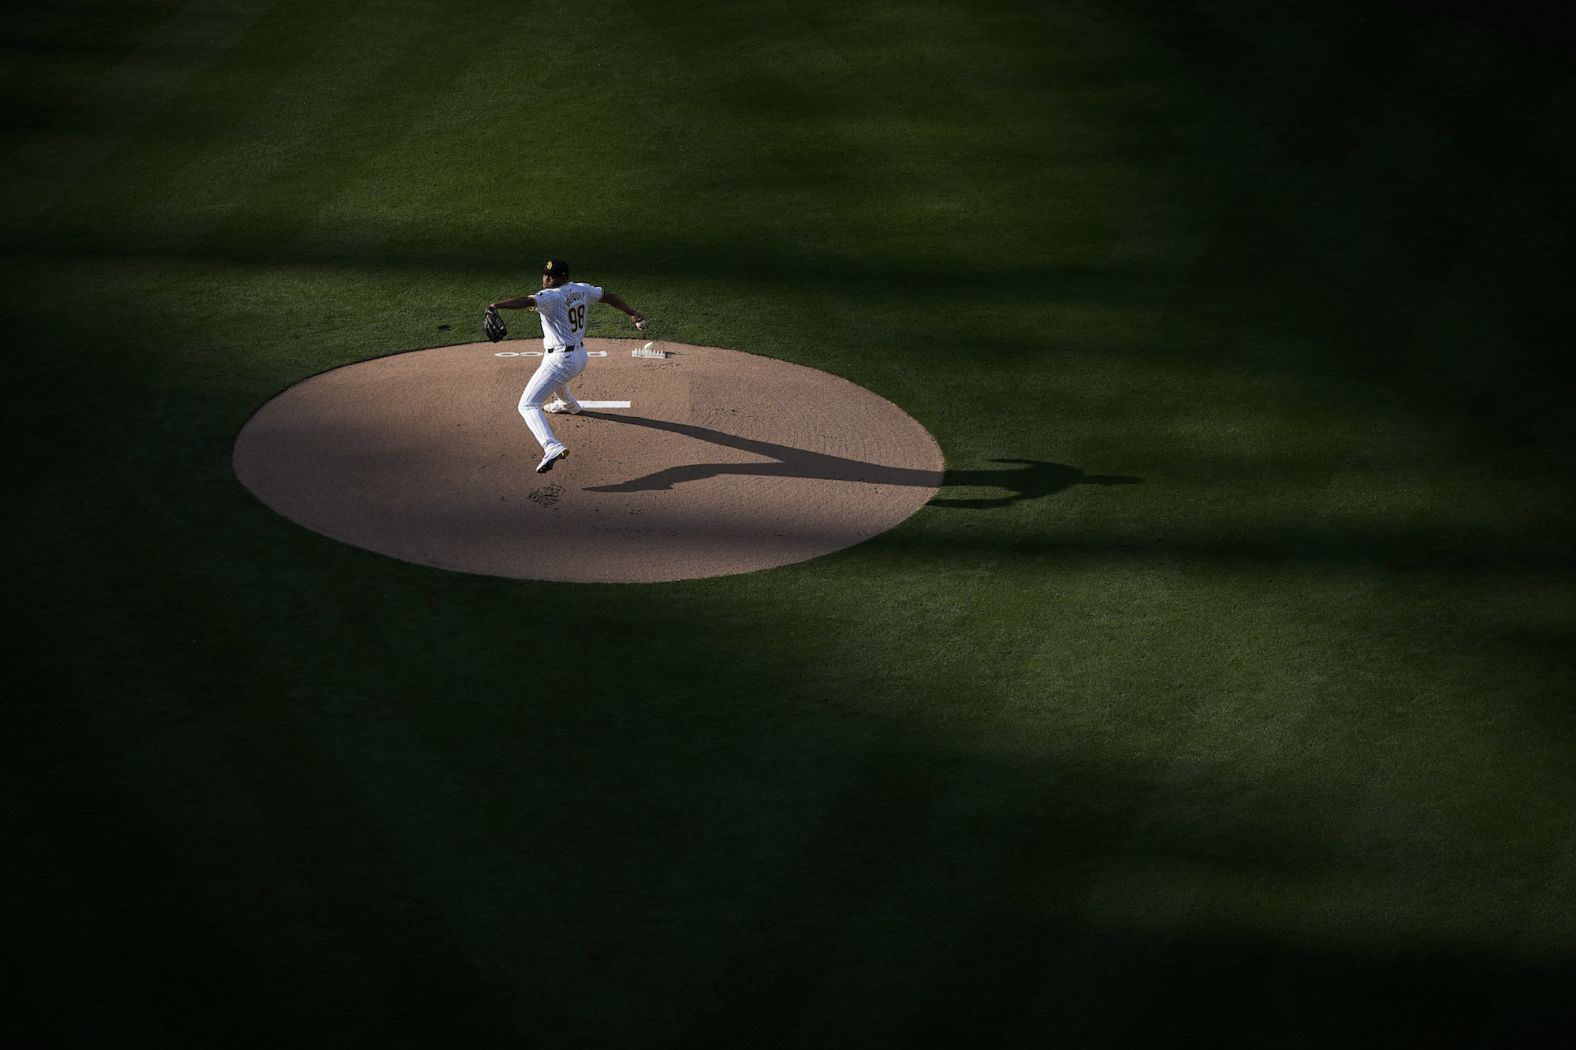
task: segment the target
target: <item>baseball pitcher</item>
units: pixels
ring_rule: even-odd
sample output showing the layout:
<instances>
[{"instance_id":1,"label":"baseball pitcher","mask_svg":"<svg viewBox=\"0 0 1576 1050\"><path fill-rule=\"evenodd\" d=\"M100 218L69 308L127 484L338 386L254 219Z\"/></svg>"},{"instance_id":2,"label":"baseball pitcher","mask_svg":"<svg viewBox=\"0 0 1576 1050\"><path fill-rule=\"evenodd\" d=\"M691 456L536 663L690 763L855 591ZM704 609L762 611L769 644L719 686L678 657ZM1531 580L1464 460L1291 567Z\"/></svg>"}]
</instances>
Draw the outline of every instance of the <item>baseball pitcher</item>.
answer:
<instances>
[{"instance_id":1,"label":"baseball pitcher","mask_svg":"<svg viewBox=\"0 0 1576 1050\"><path fill-rule=\"evenodd\" d=\"M557 439L545 415L550 412L578 413L581 407L567 385L585 369L588 359L584 345L588 324L588 306L602 301L628 315L640 331L646 329L646 319L611 291L589 284L569 281L569 267L562 259L549 259L543 267L541 279L542 292L495 302L486 307L483 330L494 343L507 334L499 309L531 309L539 314L543 334L544 354L542 362L525 387L518 408L533 436L543 448L544 456L535 471L546 474L560 460L567 458L569 449ZM550 396L557 398L550 404L544 404Z\"/></svg>"}]
</instances>

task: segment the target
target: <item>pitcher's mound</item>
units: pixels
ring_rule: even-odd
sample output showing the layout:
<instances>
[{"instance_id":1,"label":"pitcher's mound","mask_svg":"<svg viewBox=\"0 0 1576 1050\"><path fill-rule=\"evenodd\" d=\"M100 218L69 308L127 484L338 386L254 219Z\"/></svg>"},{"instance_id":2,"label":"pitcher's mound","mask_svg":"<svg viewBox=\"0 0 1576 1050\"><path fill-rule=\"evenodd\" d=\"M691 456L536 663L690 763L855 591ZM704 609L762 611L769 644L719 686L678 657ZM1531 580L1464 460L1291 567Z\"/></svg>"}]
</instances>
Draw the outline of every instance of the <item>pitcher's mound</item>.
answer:
<instances>
[{"instance_id":1,"label":"pitcher's mound","mask_svg":"<svg viewBox=\"0 0 1576 1050\"><path fill-rule=\"evenodd\" d=\"M656 582L740 573L798 562L848 547L898 525L933 497L942 482L943 456L928 432L897 406L848 381L814 369L727 349L662 343L666 360L634 359L630 352L646 340L591 339L591 363L572 388L580 401L614 403L548 418L571 454L543 476L533 471L542 454L517 411L518 397L541 358L537 341L466 344L406 353L343 367L305 380L269 402L248 421L236 441L233 464L242 483L270 508L316 532L406 561L458 571L524 579L589 582Z\"/></svg>"}]
</instances>

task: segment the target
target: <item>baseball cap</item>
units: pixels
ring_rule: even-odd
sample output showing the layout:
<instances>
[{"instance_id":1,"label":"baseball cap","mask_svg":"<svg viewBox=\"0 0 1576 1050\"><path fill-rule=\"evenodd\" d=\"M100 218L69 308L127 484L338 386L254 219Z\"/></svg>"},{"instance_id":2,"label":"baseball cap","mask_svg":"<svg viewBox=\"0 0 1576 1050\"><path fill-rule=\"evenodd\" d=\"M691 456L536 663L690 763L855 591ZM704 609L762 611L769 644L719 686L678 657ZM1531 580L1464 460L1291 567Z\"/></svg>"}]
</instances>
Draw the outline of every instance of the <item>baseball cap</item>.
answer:
<instances>
[{"instance_id":1,"label":"baseball cap","mask_svg":"<svg viewBox=\"0 0 1576 1050\"><path fill-rule=\"evenodd\" d=\"M547 260L542 269L543 274L564 278L569 277L569 268L567 263L561 259L554 258Z\"/></svg>"}]
</instances>

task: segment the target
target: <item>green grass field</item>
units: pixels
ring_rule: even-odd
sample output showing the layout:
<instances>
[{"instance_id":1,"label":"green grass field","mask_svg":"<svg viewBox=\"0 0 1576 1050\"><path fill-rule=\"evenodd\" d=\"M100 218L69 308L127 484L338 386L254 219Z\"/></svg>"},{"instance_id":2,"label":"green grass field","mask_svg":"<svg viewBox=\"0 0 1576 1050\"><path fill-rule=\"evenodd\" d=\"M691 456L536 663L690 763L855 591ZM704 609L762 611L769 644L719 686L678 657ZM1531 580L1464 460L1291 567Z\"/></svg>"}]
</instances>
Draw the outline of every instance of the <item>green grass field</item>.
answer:
<instances>
[{"instance_id":1,"label":"green grass field","mask_svg":"<svg viewBox=\"0 0 1576 1050\"><path fill-rule=\"evenodd\" d=\"M1576 1018L1576 414L1560 367L1576 331L1576 79L1571 54L1377 0L1013 3L660 2L567 4L410 0L33 0L4 24L0 307L7 332L10 602L20 639L1 739L10 1014L31 1046L523 1046L1506 1047ZM949 460L943 499L876 541L789 569L668 586L571 586L446 574L333 543L266 510L230 474L231 443L251 412L307 375L390 352L478 339L482 304L529 287L548 253L625 294L667 339L735 347L834 371L898 403L932 431ZM1061 487L1052 464L1142 482ZM599 334L634 335L605 312Z\"/></svg>"}]
</instances>

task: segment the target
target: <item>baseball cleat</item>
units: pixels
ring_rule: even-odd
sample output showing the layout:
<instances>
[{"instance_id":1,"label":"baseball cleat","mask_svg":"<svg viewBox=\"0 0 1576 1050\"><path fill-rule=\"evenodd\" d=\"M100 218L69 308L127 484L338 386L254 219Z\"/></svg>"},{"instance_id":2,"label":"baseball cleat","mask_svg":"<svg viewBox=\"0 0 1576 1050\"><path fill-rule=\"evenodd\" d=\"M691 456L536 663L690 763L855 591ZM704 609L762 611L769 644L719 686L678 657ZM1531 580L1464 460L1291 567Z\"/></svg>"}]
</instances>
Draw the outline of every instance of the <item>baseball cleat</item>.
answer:
<instances>
[{"instance_id":1,"label":"baseball cleat","mask_svg":"<svg viewBox=\"0 0 1576 1050\"><path fill-rule=\"evenodd\" d=\"M547 413L559 414L561 413L578 414L581 410L581 406L578 404L571 406L559 398L553 401L548 403L543 406L543 411Z\"/></svg>"},{"instance_id":2,"label":"baseball cleat","mask_svg":"<svg viewBox=\"0 0 1576 1050\"><path fill-rule=\"evenodd\" d=\"M567 458L569 451L567 447L561 445L557 450L548 452L543 458L536 469L537 473L542 474L550 471L559 460Z\"/></svg>"}]
</instances>

